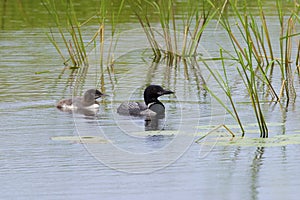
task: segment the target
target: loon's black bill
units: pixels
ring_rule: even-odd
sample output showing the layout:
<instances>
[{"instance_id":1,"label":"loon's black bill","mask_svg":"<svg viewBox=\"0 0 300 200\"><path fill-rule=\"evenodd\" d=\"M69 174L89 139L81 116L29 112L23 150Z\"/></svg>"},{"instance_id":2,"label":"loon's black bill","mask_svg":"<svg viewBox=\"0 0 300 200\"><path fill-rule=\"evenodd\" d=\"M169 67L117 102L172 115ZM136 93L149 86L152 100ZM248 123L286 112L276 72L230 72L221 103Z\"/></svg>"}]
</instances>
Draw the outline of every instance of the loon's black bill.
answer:
<instances>
[{"instance_id":1,"label":"loon's black bill","mask_svg":"<svg viewBox=\"0 0 300 200\"><path fill-rule=\"evenodd\" d=\"M168 90L164 90L162 93L163 95L166 94L173 94L175 92Z\"/></svg>"},{"instance_id":2,"label":"loon's black bill","mask_svg":"<svg viewBox=\"0 0 300 200\"><path fill-rule=\"evenodd\" d=\"M97 99L101 97L105 97L110 95L104 94L99 94L95 96L95 99Z\"/></svg>"}]
</instances>

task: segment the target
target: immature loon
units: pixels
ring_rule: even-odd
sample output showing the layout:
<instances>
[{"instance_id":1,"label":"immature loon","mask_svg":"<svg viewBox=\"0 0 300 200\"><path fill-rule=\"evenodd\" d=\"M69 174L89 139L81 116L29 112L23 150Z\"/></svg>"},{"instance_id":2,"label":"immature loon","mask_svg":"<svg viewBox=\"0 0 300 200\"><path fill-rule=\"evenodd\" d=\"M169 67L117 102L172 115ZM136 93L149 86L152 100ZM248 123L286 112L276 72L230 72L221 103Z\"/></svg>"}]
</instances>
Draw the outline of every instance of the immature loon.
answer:
<instances>
[{"instance_id":1,"label":"immature loon","mask_svg":"<svg viewBox=\"0 0 300 200\"><path fill-rule=\"evenodd\" d=\"M68 111L82 109L95 109L99 108L99 104L96 100L96 99L106 95L102 93L98 90L94 89L90 89L85 92L83 97L75 97L71 99L64 99L59 101L56 106L59 109L63 111Z\"/></svg>"},{"instance_id":2,"label":"immature loon","mask_svg":"<svg viewBox=\"0 0 300 200\"><path fill-rule=\"evenodd\" d=\"M124 102L117 108L117 112L122 115L144 116L161 116L163 119L165 112L165 108L163 104L158 100L158 96L159 97L166 94L171 94L175 92L171 92L173 91L163 89L161 86L157 85L150 85L145 89L144 94L144 102L146 103L136 102Z\"/></svg>"}]
</instances>

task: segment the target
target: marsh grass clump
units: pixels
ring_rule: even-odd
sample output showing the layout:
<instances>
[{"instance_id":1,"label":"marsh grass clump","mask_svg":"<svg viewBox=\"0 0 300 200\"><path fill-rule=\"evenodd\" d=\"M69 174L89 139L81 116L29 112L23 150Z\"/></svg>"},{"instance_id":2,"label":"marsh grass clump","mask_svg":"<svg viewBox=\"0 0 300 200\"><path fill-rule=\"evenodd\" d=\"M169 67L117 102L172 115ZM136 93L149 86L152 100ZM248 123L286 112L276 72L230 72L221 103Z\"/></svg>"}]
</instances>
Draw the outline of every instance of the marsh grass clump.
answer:
<instances>
[{"instance_id":1,"label":"marsh grass clump","mask_svg":"<svg viewBox=\"0 0 300 200\"><path fill-rule=\"evenodd\" d=\"M101 54L100 60L103 65L103 59L105 32L106 25L107 25L109 19L109 25L111 28L111 37L115 37L117 23L124 4L124 0L120 2L118 11L111 9L113 3L107 0L101 1L99 7L98 12L91 15L87 20L81 21L79 20L75 10L75 8L71 0L58 2L51 0L43 0L42 2L49 14L54 23L56 29L59 35L54 35L53 28L47 36L60 55L64 61L65 65L68 65L69 61L73 67L80 67L84 65L88 65L87 55L90 50L96 47L96 42L99 41L100 42ZM84 39L85 27L91 21L98 23L99 27L90 39ZM61 40L63 43L65 48L61 47L60 44ZM67 55L63 54L66 49L67 51ZM109 52L112 47L107 47Z\"/></svg>"},{"instance_id":2,"label":"marsh grass clump","mask_svg":"<svg viewBox=\"0 0 300 200\"><path fill-rule=\"evenodd\" d=\"M158 62L162 58L167 58L169 63L177 63L180 59L188 57L197 57L197 50L203 33L210 20L213 18L216 12L211 12L207 6L211 6L209 4L201 2L197 2L190 0L186 2L177 2L173 0L161 1L156 2L156 1L139 0L137 1L130 1L130 5L141 26L143 29L153 52L155 58ZM149 17L147 10L151 10L151 12L157 13L157 19L154 16L154 19L158 20L158 29L157 26L157 21L151 20L153 16ZM181 12L186 14L181 19L177 17L177 12ZM163 37L163 43L159 43L158 37Z\"/></svg>"},{"instance_id":3,"label":"marsh grass clump","mask_svg":"<svg viewBox=\"0 0 300 200\"><path fill-rule=\"evenodd\" d=\"M65 13L60 13L57 7L55 2L50 0L43 0L42 2L44 6L53 20L56 28L68 54L68 57L64 54L56 38L53 33L53 30L51 30L51 33L47 35L49 39L57 51L64 61L65 66L70 62L74 68L84 65L88 64L87 57L86 46L83 40L82 33L81 29L82 25L78 20L73 6L72 1L65 2L64 7ZM83 23L84 24L87 22Z\"/></svg>"},{"instance_id":4,"label":"marsh grass clump","mask_svg":"<svg viewBox=\"0 0 300 200\"><path fill-rule=\"evenodd\" d=\"M268 137L268 129L263 110L261 106L263 102L269 102L280 103L285 100L287 107L291 99L294 101L296 95L294 85L294 73L292 67L292 63L297 64L299 49L294 61L292 52L293 44L292 39L300 34L295 32L295 24L298 19L296 12L291 13L287 20L283 13L282 2L278 0L276 2L279 19L280 29L280 36L275 40L271 38L266 17L263 10L262 1L257 0L258 10L258 16L254 15L248 11L246 5L243 10L237 6L237 2L228 0L222 8L214 7L219 11L220 17L220 23L227 33L233 48L233 53L226 50L227 48L221 46L220 59L223 61L226 57L237 63L236 70L246 89L260 130L260 137L264 138ZM223 63L223 76L209 69L214 78L225 93L231 104L233 111L229 110L221 100L215 94L214 96L238 122L244 136L244 131L231 95L226 76L226 68ZM276 88L272 82L273 73L277 73L281 74L282 88ZM279 42L280 46L280 56L275 56L274 42ZM224 11L225 7L232 10L234 15L232 17L227 15ZM260 84L267 88L265 93L260 93ZM272 98L267 100L270 93ZM282 99L285 94L286 99Z\"/></svg>"},{"instance_id":5,"label":"marsh grass clump","mask_svg":"<svg viewBox=\"0 0 300 200\"><path fill-rule=\"evenodd\" d=\"M112 77L114 72L112 52L113 50L113 39L108 47L103 44L106 38L107 37L114 38L117 32L116 27L118 23L120 14L124 4L124 0L118 2L118 10L112 9L114 2L107 0L99 1L99 7L97 12L93 14L86 20L79 20L72 0L64 1L43 0L42 3L48 12L51 19L53 20L55 28L50 28L50 33L47 34L48 38L63 60L65 67L59 77L61 78L67 68L71 70L67 85L72 85L76 94L76 90L80 91L89 71L89 63L88 58L89 54L92 50L96 49L99 43L99 66L100 76L96 87L100 87L104 92L105 78L104 74L107 73L110 82L113 83ZM97 22L99 28L94 32L90 38L86 38L86 28L88 24ZM110 26L111 34L107 34L106 26Z\"/></svg>"}]
</instances>

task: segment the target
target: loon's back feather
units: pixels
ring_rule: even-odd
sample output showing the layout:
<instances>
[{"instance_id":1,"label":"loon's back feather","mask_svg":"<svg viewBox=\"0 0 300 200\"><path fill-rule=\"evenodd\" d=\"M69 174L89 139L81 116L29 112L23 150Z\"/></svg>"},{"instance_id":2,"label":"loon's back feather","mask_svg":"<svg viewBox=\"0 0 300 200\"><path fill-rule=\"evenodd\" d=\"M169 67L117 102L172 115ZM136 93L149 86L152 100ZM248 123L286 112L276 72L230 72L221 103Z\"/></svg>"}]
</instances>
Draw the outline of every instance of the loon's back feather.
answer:
<instances>
[{"instance_id":1,"label":"loon's back feather","mask_svg":"<svg viewBox=\"0 0 300 200\"><path fill-rule=\"evenodd\" d=\"M137 116L141 115L141 111L143 111L147 109L147 107L144 103L138 102L123 102L117 109L117 113L121 114L122 115L133 115Z\"/></svg>"}]
</instances>

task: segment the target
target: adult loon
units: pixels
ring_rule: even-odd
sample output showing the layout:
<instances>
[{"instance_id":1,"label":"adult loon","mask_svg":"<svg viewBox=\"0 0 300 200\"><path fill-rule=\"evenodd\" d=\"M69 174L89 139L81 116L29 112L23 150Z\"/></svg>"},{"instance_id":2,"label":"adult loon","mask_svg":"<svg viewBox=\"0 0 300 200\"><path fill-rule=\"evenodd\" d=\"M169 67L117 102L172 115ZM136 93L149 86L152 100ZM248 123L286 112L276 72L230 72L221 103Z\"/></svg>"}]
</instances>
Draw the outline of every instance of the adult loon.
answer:
<instances>
[{"instance_id":1,"label":"adult loon","mask_svg":"<svg viewBox=\"0 0 300 200\"><path fill-rule=\"evenodd\" d=\"M173 91L163 89L161 86L157 85L150 85L145 89L144 94L144 102L146 103L136 102L123 102L117 109L117 113L121 114L122 115L143 116L159 116L159 118L163 118L165 113L165 108L162 102L159 101L158 98L159 97L166 94L171 94L175 92L171 92Z\"/></svg>"},{"instance_id":2,"label":"adult loon","mask_svg":"<svg viewBox=\"0 0 300 200\"><path fill-rule=\"evenodd\" d=\"M69 111L83 109L98 109L99 107L99 103L95 100L103 96L107 96L99 91L99 90L94 89L90 89L85 92L83 97L75 97L71 99L64 99L59 101L56 106L59 109L63 111Z\"/></svg>"}]
</instances>

